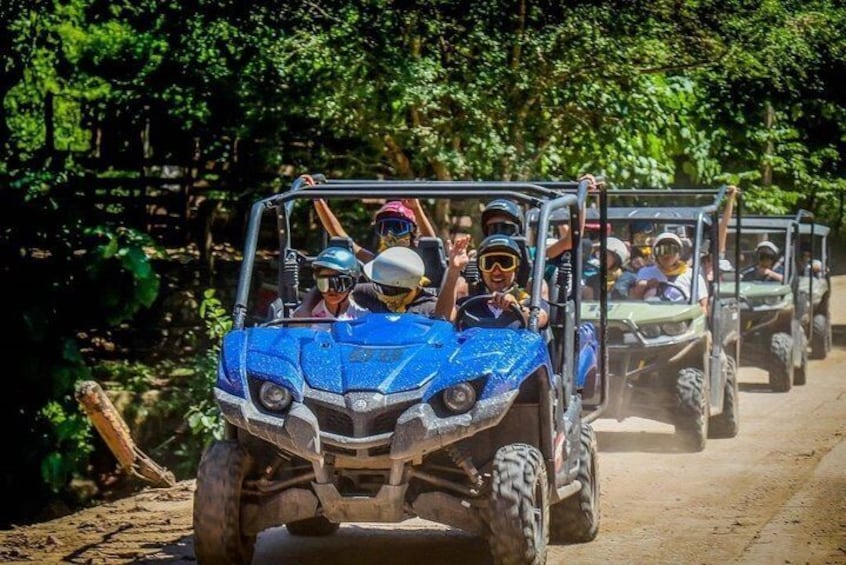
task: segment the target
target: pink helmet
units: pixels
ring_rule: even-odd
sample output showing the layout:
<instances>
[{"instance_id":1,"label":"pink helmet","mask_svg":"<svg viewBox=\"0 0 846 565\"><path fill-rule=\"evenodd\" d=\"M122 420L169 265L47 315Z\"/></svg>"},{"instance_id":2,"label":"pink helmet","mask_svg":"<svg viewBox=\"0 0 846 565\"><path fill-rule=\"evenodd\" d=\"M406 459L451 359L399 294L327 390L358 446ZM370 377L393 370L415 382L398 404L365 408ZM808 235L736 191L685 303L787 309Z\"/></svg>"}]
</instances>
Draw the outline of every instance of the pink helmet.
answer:
<instances>
[{"instance_id":1,"label":"pink helmet","mask_svg":"<svg viewBox=\"0 0 846 565\"><path fill-rule=\"evenodd\" d=\"M416 225L416 217L414 212L400 201L389 201L378 210L375 215L375 219L380 219L380 216L385 215L407 219Z\"/></svg>"}]
</instances>

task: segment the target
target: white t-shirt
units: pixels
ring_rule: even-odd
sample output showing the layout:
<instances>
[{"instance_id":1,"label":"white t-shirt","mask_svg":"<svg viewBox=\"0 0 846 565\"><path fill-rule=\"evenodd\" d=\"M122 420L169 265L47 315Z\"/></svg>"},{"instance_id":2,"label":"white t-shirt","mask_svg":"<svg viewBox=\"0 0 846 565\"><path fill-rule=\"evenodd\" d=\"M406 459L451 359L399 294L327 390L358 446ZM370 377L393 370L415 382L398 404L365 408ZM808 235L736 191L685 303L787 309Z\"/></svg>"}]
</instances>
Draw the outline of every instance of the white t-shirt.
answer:
<instances>
[{"instance_id":1,"label":"white t-shirt","mask_svg":"<svg viewBox=\"0 0 846 565\"><path fill-rule=\"evenodd\" d=\"M657 265L647 265L638 270L637 275L637 281L644 280L656 279L660 281L669 281L669 279L661 270ZM677 276L672 282L676 285L685 290L689 295L689 290L692 286L692 269L688 268L685 272ZM695 302L708 297L708 290L707 283L703 275L700 274L695 296ZM649 298L655 295L656 289L649 289L644 296L644 298Z\"/></svg>"},{"instance_id":2,"label":"white t-shirt","mask_svg":"<svg viewBox=\"0 0 846 565\"><path fill-rule=\"evenodd\" d=\"M342 321L345 320L350 320L359 318L369 313L369 310L360 306L350 297L348 306L345 312L336 318L327 308L325 302L323 299L312 309L311 317L320 318L334 318Z\"/></svg>"}]
</instances>

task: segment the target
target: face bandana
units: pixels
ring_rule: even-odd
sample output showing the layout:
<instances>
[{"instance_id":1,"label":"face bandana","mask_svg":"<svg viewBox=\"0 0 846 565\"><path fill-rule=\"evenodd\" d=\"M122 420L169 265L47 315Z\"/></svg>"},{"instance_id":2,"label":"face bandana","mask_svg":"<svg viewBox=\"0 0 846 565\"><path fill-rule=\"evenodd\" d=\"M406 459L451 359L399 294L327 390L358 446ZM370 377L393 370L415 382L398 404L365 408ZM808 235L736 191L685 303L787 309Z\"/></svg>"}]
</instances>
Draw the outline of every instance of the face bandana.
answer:
<instances>
[{"instance_id":1,"label":"face bandana","mask_svg":"<svg viewBox=\"0 0 846 565\"><path fill-rule=\"evenodd\" d=\"M668 268L663 267L659 263L659 267L663 274L669 277L673 277L678 276L685 273L688 269L688 265L686 262L679 260L676 264Z\"/></svg>"},{"instance_id":2,"label":"face bandana","mask_svg":"<svg viewBox=\"0 0 846 565\"><path fill-rule=\"evenodd\" d=\"M388 235L379 237L379 245L378 252L381 252L389 248L396 247L411 247L411 234L407 234L399 237L389 233Z\"/></svg>"},{"instance_id":3,"label":"face bandana","mask_svg":"<svg viewBox=\"0 0 846 565\"><path fill-rule=\"evenodd\" d=\"M402 313L406 312L407 307L414 299L417 293L416 289L412 289L405 293L391 296L379 293L377 293L379 299L391 312Z\"/></svg>"}]
</instances>

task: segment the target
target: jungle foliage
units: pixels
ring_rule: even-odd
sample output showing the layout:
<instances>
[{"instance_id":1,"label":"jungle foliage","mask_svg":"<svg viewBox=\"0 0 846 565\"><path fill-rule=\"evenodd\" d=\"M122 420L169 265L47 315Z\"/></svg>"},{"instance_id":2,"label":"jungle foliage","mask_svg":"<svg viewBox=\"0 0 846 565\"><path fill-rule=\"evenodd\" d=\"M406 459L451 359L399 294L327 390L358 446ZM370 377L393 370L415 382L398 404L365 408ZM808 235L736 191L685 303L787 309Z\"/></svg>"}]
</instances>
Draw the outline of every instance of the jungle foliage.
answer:
<instances>
[{"instance_id":1,"label":"jungle foliage","mask_svg":"<svg viewBox=\"0 0 846 565\"><path fill-rule=\"evenodd\" d=\"M75 339L89 327L129 324L158 298L160 280L152 265L160 250L142 233L117 225L98 225L83 204L67 197L70 183L84 175L83 158L94 155L119 171L143 154L162 163L190 161L199 144L205 158L280 177L282 181L250 184L252 194L272 191L293 174L313 171L343 176L457 179L567 179L592 171L619 186L738 183L751 209L778 213L806 206L838 230L842 225L846 184L843 159L846 130L846 94L839 84L846 73L846 6L834 0L770 0L597 1L315 0L310 2L211 0L11 0L0 4L0 141L2 278L16 292L10 311L15 380L22 388L3 415L19 433L20 448L3 460L2 487L7 490L25 483L37 493L28 513L53 492L63 492L72 477L85 473L87 429L71 399L72 384L91 369ZM367 223L361 206L345 211L344 222ZM149 130L148 146L142 148L137 132Z\"/></svg>"}]
</instances>

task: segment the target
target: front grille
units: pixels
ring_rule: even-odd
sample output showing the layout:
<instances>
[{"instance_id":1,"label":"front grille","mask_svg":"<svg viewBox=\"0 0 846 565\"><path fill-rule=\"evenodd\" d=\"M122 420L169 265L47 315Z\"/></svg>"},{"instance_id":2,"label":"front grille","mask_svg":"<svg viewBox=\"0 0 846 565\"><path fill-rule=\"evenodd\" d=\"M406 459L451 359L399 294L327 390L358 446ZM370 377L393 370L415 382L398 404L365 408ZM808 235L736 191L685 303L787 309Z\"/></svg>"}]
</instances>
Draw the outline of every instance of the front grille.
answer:
<instances>
[{"instance_id":1,"label":"front grille","mask_svg":"<svg viewBox=\"0 0 846 565\"><path fill-rule=\"evenodd\" d=\"M418 402L414 400L388 406L384 410L364 415L354 415L349 409L330 404L326 404L312 398L305 398L304 403L316 416L321 431L347 437L366 437L394 432L398 418L406 409ZM358 433L356 433L356 420L358 424Z\"/></svg>"},{"instance_id":2,"label":"front grille","mask_svg":"<svg viewBox=\"0 0 846 565\"><path fill-rule=\"evenodd\" d=\"M316 416L321 431L343 436L352 437L354 434L354 427L352 418L347 413L325 405L306 399L305 404Z\"/></svg>"},{"instance_id":3,"label":"front grille","mask_svg":"<svg viewBox=\"0 0 846 565\"><path fill-rule=\"evenodd\" d=\"M407 408L416 403L416 401L412 401L388 407L386 411L379 414L371 421L369 427L371 435L393 432L396 426L397 420L400 416Z\"/></svg>"}]
</instances>

